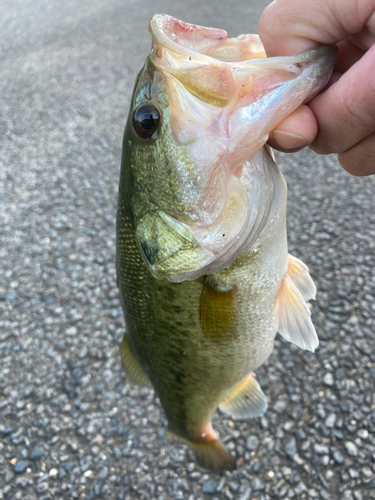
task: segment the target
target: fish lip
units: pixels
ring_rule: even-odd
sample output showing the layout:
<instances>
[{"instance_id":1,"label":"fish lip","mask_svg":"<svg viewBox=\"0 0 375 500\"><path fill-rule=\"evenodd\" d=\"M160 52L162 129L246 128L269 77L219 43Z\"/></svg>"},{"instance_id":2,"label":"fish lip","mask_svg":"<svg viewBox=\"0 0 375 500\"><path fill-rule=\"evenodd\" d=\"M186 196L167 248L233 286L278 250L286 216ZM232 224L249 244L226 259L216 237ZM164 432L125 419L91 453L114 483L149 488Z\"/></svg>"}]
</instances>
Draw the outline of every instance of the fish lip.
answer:
<instances>
[{"instance_id":1,"label":"fish lip","mask_svg":"<svg viewBox=\"0 0 375 500\"><path fill-rule=\"evenodd\" d=\"M222 35L217 37L218 40L227 38L227 31L213 28L208 28L198 25L183 22L167 14L155 14L151 19L149 23L149 31L159 44L169 50L176 53L183 54L189 53L195 56L198 54L205 59L215 59L210 56L198 53L194 50L192 50L177 44L168 37L166 33L167 29L172 23L174 24L178 23L181 26L190 31L194 31L203 30L208 31L210 30L220 32Z\"/></svg>"},{"instance_id":2,"label":"fish lip","mask_svg":"<svg viewBox=\"0 0 375 500\"><path fill-rule=\"evenodd\" d=\"M185 55L194 55L194 62L203 63L207 64L209 61L231 66L232 68L240 66L245 68L250 65L266 67L282 68L285 65L297 65L312 62L324 58L327 60L326 65L331 66L337 57L338 49L336 45L320 45L293 55L267 58L266 56L257 58L251 58L241 61L225 61L175 43L168 34L168 29L173 25L178 25L188 32L194 33L202 33L208 35L212 39L230 41L225 30L214 28L209 28L202 26L183 22L167 14L155 14L151 19L149 23L149 31L156 42L165 49L176 54ZM257 35L242 35L245 37L257 37Z\"/></svg>"},{"instance_id":3,"label":"fish lip","mask_svg":"<svg viewBox=\"0 0 375 500\"><path fill-rule=\"evenodd\" d=\"M258 35L250 34L245 34L238 37L228 38L226 31L221 29L206 27L194 24L186 23L167 14L155 14L151 19L149 23L149 30L153 39L153 48L154 54L152 58L155 62L159 56L158 49L158 45L177 56L194 56L194 60L192 61L192 65L206 65L214 63L225 66L238 65L241 61L230 61L218 58L200 51L193 46L193 48L189 48L173 41L169 33L171 26L178 26L188 33L192 33L197 36L200 34L213 42L212 46L207 45L207 50L213 49L215 42L229 42L236 41L239 43L246 39L259 43L259 58L267 58ZM252 59L250 53L247 59L258 60L257 58ZM196 41L199 42L199 37Z\"/></svg>"},{"instance_id":4,"label":"fish lip","mask_svg":"<svg viewBox=\"0 0 375 500\"><path fill-rule=\"evenodd\" d=\"M338 52L338 47L335 45L320 45L316 47L290 56L279 56L275 57L254 59L243 61L239 63L230 63L232 71L246 71L249 67L253 68L264 69L283 70L287 72L299 72L312 63L319 60L324 61L323 65L321 65L321 71L328 71L329 68L334 66Z\"/></svg>"},{"instance_id":5,"label":"fish lip","mask_svg":"<svg viewBox=\"0 0 375 500\"><path fill-rule=\"evenodd\" d=\"M300 64L311 62L323 58L328 58L328 62L335 60L338 52L338 47L335 45L327 45L323 44L307 50L288 56L284 56L272 57L268 58L262 62L263 65L276 63L276 65L291 64L295 65Z\"/></svg>"},{"instance_id":6,"label":"fish lip","mask_svg":"<svg viewBox=\"0 0 375 500\"><path fill-rule=\"evenodd\" d=\"M323 57L328 57L332 60L336 58L339 48L335 45L327 45L323 44L308 50L295 54L294 57L296 58L300 57L302 59L301 63L305 59L309 61L313 61L319 59Z\"/></svg>"}]
</instances>

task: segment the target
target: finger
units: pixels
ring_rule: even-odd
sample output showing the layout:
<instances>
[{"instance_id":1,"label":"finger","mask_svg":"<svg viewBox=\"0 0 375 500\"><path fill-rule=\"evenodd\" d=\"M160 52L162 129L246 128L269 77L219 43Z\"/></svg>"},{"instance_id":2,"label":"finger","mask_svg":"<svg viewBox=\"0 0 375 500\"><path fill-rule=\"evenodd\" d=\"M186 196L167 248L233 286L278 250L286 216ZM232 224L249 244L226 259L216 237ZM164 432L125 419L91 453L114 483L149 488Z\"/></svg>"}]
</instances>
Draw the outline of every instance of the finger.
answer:
<instances>
[{"instance_id":1,"label":"finger","mask_svg":"<svg viewBox=\"0 0 375 500\"><path fill-rule=\"evenodd\" d=\"M315 117L310 108L306 105L302 105L290 115L280 122L271 133L268 142L270 146L280 151L287 152L294 152L304 148L314 140L318 132L318 125Z\"/></svg>"},{"instance_id":2,"label":"finger","mask_svg":"<svg viewBox=\"0 0 375 500\"><path fill-rule=\"evenodd\" d=\"M367 50L374 44L375 34L375 19L371 19L364 27L360 32L350 37L352 42L358 47L363 50Z\"/></svg>"},{"instance_id":3,"label":"finger","mask_svg":"<svg viewBox=\"0 0 375 500\"><path fill-rule=\"evenodd\" d=\"M353 175L358 176L365 176L375 174L375 132L374 132L348 150L338 155L339 162L343 168Z\"/></svg>"},{"instance_id":4,"label":"finger","mask_svg":"<svg viewBox=\"0 0 375 500\"><path fill-rule=\"evenodd\" d=\"M311 48L318 43L333 44L343 40L349 36L363 32L365 27L368 33L372 33L375 20L371 18L375 11L375 5L373 0L339 0L316 0L312 1L300 0L274 0L264 11L259 22L259 34L268 56L276 56L293 54Z\"/></svg>"},{"instance_id":5,"label":"finger","mask_svg":"<svg viewBox=\"0 0 375 500\"><path fill-rule=\"evenodd\" d=\"M365 51L357 47L351 40L347 38L341 42L337 43L339 50L337 57L336 63L334 69L335 72L343 73L349 69L352 66L364 55Z\"/></svg>"},{"instance_id":6,"label":"finger","mask_svg":"<svg viewBox=\"0 0 375 500\"><path fill-rule=\"evenodd\" d=\"M375 63L375 45L335 83L308 104L318 120L319 134L310 147L319 154L340 153L352 147L375 130L375 80L373 75Z\"/></svg>"}]
</instances>

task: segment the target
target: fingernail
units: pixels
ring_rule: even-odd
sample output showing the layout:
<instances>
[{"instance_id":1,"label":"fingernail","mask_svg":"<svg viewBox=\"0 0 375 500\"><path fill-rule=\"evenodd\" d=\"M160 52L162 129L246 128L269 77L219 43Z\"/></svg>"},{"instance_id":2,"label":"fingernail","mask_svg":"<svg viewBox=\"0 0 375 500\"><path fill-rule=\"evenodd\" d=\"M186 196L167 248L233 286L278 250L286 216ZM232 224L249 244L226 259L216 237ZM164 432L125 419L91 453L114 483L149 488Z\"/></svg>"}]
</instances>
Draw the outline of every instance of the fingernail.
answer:
<instances>
[{"instance_id":1,"label":"fingernail","mask_svg":"<svg viewBox=\"0 0 375 500\"><path fill-rule=\"evenodd\" d=\"M277 144L281 147L285 149L292 149L301 147L307 145L308 143L307 139L301 136L295 134L282 131L278 130L273 130L272 137Z\"/></svg>"}]
</instances>

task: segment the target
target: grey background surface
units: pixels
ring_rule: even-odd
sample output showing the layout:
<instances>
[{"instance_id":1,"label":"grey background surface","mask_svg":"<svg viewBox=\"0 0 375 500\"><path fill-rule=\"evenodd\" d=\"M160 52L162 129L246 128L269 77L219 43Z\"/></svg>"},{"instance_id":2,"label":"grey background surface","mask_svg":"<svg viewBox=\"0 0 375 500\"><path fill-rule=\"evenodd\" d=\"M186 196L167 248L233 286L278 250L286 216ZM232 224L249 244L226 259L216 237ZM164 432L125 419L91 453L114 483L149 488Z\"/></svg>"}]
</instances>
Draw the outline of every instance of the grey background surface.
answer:
<instances>
[{"instance_id":1,"label":"grey background surface","mask_svg":"<svg viewBox=\"0 0 375 500\"><path fill-rule=\"evenodd\" d=\"M308 264L319 289L313 308L313 319L322 343L315 354L303 352L278 337L273 354L259 372L258 377L269 400L269 410L262 418L239 423L217 413L213 424L237 458L243 457L243 468L220 476L201 469L185 446L164 434L165 421L153 392L131 386L121 368L118 349L124 329L115 276L115 214L122 138L132 86L151 45L147 25L152 13L166 12L189 22L227 29L230 35L257 31L257 22L267 1L110 1L3 0L0 5L0 444L0 500L94 498L123 499L273 499L284 498L365 500L375 497L375 410L374 389L375 367L374 332L375 310L375 209L374 198L375 178L355 179L341 170L334 156L319 157L309 151L277 158L289 185L288 223L290 251Z\"/></svg>"}]
</instances>

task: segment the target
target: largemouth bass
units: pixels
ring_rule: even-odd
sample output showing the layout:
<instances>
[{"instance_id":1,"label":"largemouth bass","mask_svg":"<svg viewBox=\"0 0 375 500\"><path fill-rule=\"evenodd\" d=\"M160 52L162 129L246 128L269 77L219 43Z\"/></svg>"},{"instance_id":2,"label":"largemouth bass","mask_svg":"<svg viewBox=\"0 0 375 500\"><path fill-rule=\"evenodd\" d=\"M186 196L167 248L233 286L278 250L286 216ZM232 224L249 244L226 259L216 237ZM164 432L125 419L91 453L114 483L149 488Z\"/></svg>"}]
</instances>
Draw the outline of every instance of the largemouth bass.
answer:
<instances>
[{"instance_id":1,"label":"largemouth bass","mask_svg":"<svg viewBox=\"0 0 375 500\"><path fill-rule=\"evenodd\" d=\"M187 24L166 15L155 15L151 21L152 49L136 81L124 137L117 220L117 271L126 325L126 332L120 349L124 368L130 381L155 389L169 421L168 430L192 447L200 464L213 470L234 469L235 459L219 440L209 423L216 408L237 418L259 417L267 409L267 400L253 374L272 352L276 332L303 349L314 351L319 344L306 301L315 297L315 287L305 264L288 254L286 230L286 184L266 143L271 130L303 102L315 95L328 82L338 50L331 46L322 46L293 56L267 59L258 35L244 35L229 40L225 31Z\"/></svg>"}]
</instances>

